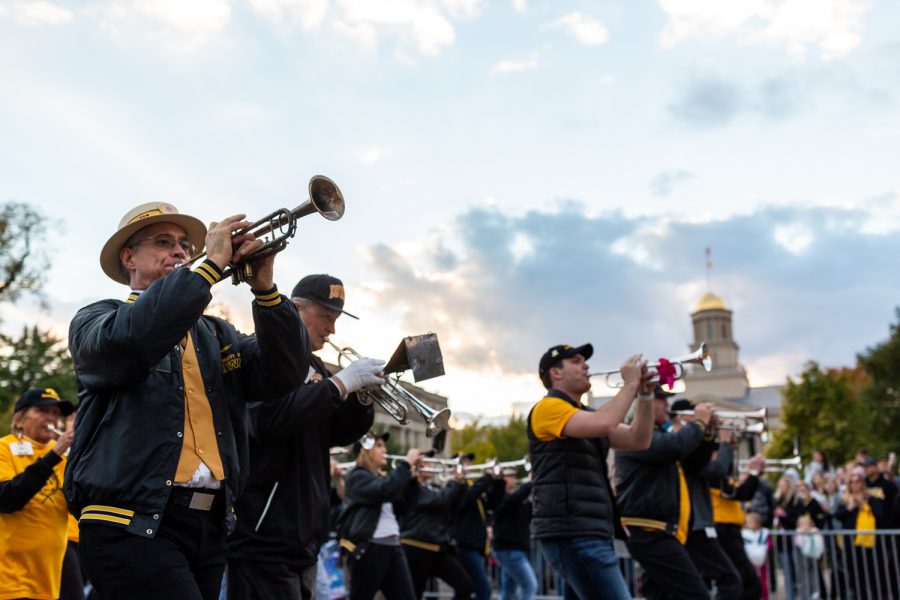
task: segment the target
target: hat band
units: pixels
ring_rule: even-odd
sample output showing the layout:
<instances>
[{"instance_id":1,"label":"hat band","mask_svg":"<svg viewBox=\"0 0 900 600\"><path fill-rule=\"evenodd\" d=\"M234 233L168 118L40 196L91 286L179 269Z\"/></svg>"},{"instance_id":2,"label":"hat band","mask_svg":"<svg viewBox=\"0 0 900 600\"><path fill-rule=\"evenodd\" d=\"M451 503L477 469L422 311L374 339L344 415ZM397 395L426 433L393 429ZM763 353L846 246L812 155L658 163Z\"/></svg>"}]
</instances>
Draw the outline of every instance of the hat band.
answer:
<instances>
[{"instance_id":1,"label":"hat band","mask_svg":"<svg viewBox=\"0 0 900 600\"><path fill-rule=\"evenodd\" d=\"M164 214L161 210L157 209L153 209L148 211L143 212L129 220L127 224L131 224L149 217Z\"/></svg>"}]
</instances>

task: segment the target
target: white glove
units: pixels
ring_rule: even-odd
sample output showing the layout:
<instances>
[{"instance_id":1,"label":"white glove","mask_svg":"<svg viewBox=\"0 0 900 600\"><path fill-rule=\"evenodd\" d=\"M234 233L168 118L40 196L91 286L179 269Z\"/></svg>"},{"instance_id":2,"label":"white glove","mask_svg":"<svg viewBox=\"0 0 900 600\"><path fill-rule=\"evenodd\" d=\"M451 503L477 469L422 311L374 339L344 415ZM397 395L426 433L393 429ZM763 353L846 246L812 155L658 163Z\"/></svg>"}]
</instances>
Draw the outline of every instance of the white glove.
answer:
<instances>
[{"instance_id":1,"label":"white glove","mask_svg":"<svg viewBox=\"0 0 900 600\"><path fill-rule=\"evenodd\" d=\"M384 384L385 380L380 374L385 364L385 361L371 358L361 358L349 364L333 377L339 380L347 394L354 392L364 387Z\"/></svg>"}]
</instances>

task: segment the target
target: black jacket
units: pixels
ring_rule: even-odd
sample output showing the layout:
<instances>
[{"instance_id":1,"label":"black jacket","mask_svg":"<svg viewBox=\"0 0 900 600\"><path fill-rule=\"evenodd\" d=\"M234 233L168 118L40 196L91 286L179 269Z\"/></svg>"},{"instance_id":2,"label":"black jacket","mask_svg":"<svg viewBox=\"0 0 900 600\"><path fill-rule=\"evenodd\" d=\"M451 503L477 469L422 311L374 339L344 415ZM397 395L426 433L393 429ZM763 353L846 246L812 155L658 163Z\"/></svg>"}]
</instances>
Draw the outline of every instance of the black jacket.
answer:
<instances>
[{"instance_id":1,"label":"black jacket","mask_svg":"<svg viewBox=\"0 0 900 600\"><path fill-rule=\"evenodd\" d=\"M330 447L351 444L368 432L374 419L373 407L360 404L355 393L342 400L336 385L327 379L331 375L317 356L311 358L312 371L306 383L277 403L254 403L249 406L250 454L250 478L243 494L236 504L237 524L229 539L229 558L259 561L288 563L300 567L316 564L318 549L328 536L327 520L330 503Z\"/></svg>"},{"instance_id":2,"label":"black jacket","mask_svg":"<svg viewBox=\"0 0 900 600\"><path fill-rule=\"evenodd\" d=\"M28 466L19 474L7 481L0 482L0 513L12 513L23 509L54 475L53 469L64 459L51 450Z\"/></svg>"},{"instance_id":3,"label":"black jacket","mask_svg":"<svg viewBox=\"0 0 900 600\"><path fill-rule=\"evenodd\" d=\"M453 518L451 529L451 536L456 546L463 549L474 550L484 553L488 552L486 527L489 523L490 512L498 506L503 497L505 485L502 479L496 479L487 474L474 482L462 495Z\"/></svg>"},{"instance_id":4,"label":"black jacket","mask_svg":"<svg viewBox=\"0 0 900 600\"><path fill-rule=\"evenodd\" d=\"M338 522L338 529L341 547L358 557L365 552L375 530L381 513L382 503L391 502L398 523L402 521L406 499L410 489L409 483L411 474L409 464L399 460L385 477L361 467L356 467L350 470L345 479L345 489L344 508Z\"/></svg>"},{"instance_id":5,"label":"black jacket","mask_svg":"<svg viewBox=\"0 0 900 600\"><path fill-rule=\"evenodd\" d=\"M689 492L691 505L691 531L702 531L714 526L712 503L709 485L709 479L720 480L728 472L729 464L723 462L721 456L712 461L712 455L716 448L716 442L710 438L705 438L703 442L686 458L683 464L685 477Z\"/></svg>"},{"instance_id":6,"label":"black jacket","mask_svg":"<svg viewBox=\"0 0 900 600\"><path fill-rule=\"evenodd\" d=\"M248 446L245 422L246 402L256 399L276 399L302 383L308 369L309 344L306 331L292 303L274 291L258 295L252 306L257 336L240 335L227 321L202 315L211 298L210 284L200 275L182 267L152 283L132 304L114 300L99 301L78 311L69 328L69 349L74 360L79 400L77 426L67 465L64 488L71 512L77 517L86 505L99 506L98 512L112 510L118 521L107 523L144 537L154 537L165 510L181 452L184 423L184 398L180 341L190 330L210 404L223 467L226 506L231 508L247 475ZM228 528L233 520L233 511L226 510Z\"/></svg>"},{"instance_id":7,"label":"black jacket","mask_svg":"<svg viewBox=\"0 0 900 600\"><path fill-rule=\"evenodd\" d=\"M533 408L527 419L527 432L532 470L533 512L531 526L534 537L540 539L565 538L585 536L598 536L610 539L624 536L608 475L607 460L610 446L608 438L559 438L543 441L535 435L532 425ZM558 390L551 389L546 397L560 399L580 410L592 411Z\"/></svg>"},{"instance_id":8,"label":"black jacket","mask_svg":"<svg viewBox=\"0 0 900 600\"><path fill-rule=\"evenodd\" d=\"M704 439L703 429L695 423L690 423L675 433L665 433L657 428L653 432L651 444L648 449L639 451L617 451L615 456L617 501L622 515L622 522L626 525L660 530L674 536L677 530L680 506L678 467L676 463L687 457Z\"/></svg>"},{"instance_id":9,"label":"black jacket","mask_svg":"<svg viewBox=\"0 0 900 600\"><path fill-rule=\"evenodd\" d=\"M421 484L414 478L410 483L410 490L404 516L400 524L400 534L402 543L431 551L442 551L449 542L448 526L454 509L467 489L462 483L450 480L442 489L431 483Z\"/></svg>"},{"instance_id":10,"label":"black jacket","mask_svg":"<svg viewBox=\"0 0 900 600\"><path fill-rule=\"evenodd\" d=\"M505 494L504 498L495 511L495 519L493 529L493 549L498 550L520 550L526 552L530 552L530 525L532 513L532 505L529 499L532 489L532 482L526 482L513 492Z\"/></svg>"}]
</instances>

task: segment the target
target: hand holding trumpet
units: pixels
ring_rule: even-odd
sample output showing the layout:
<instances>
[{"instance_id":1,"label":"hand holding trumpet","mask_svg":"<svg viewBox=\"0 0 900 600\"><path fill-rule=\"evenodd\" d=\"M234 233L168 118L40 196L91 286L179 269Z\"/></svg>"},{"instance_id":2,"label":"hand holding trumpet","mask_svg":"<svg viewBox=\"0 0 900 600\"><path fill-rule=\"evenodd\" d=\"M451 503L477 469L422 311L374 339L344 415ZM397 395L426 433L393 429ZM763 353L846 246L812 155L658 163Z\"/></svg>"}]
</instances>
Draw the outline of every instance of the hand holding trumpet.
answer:
<instances>
[{"instance_id":1,"label":"hand holding trumpet","mask_svg":"<svg viewBox=\"0 0 900 600\"><path fill-rule=\"evenodd\" d=\"M264 242L258 239L250 232L235 234L253 224L249 221L246 221L244 213L228 217L220 222L211 222L205 240L207 257L222 269L228 266L234 267L245 257L261 249ZM270 255L254 263L253 274L247 279L252 289L262 291L269 290L274 286L273 271L274 255Z\"/></svg>"}]
</instances>

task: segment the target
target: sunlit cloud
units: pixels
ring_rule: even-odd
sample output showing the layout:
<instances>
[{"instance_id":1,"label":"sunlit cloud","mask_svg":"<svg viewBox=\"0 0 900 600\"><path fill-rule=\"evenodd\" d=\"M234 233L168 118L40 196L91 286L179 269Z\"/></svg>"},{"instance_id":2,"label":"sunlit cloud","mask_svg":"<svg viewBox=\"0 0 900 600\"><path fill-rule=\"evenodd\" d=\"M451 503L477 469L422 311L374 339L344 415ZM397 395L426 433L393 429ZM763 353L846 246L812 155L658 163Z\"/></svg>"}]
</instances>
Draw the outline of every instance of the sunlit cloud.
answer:
<instances>
[{"instance_id":1,"label":"sunlit cloud","mask_svg":"<svg viewBox=\"0 0 900 600\"><path fill-rule=\"evenodd\" d=\"M69 24L75 17L70 10L56 4L43 0L33 1L12 2L6 7L0 7L0 18L8 16L21 25L30 26L59 26Z\"/></svg>"},{"instance_id":2,"label":"sunlit cloud","mask_svg":"<svg viewBox=\"0 0 900 600\"><path fill-rule=\"evenodd\" d=\"M811 48L817 49L823 61L843 57L856 49L862 41L863 16L869 7L857 0L660 0L660 6L668 18L660 38L663 47L670 47L693 38L734 36L743 44L766 44L783 46L793 58L804 58Z\"/></svg>"},{"instance_id":3,"label":"sunlit cloud","mask_svg":"<svg viewBox=\"0 0 900 600\"><path fill-rule=\"evenodd\" d=\"M540 64L537 53L532 53L529 57L519 60L514 60L510 59L498 61L491 69L491 74L494 75L512 73L538 69Z\"/></svg>"},{"instance_id":4,"label":"sunlit cloud","mask_svg":"<svg viewBox=\"0 0 900 600\"><path fill-rule=\"evenodd\" d=\"M558 18L544 26L544 29L564 28L573 37L580 43L586 46L597 46L605 44L609 38L609 32L603 24L597 20L587 16L578 11L575 11Z\"/></svg>"},{"instance_id":5,"label":"sunlit cloud","mask_svg":"<svg viewBox=\"0 0 900 600\"><path fill-rule=\"evenodd\" d=\"M371 147L360 150L357 154L357 158L360 163L367 166L373 165L382 161L386 155L386 150L381 147Z\"/></svg>"}]
</instances>

